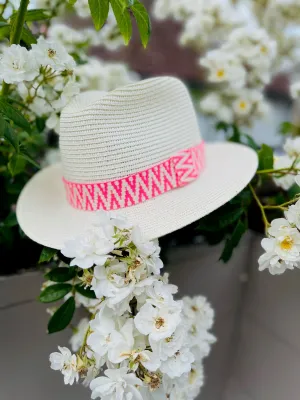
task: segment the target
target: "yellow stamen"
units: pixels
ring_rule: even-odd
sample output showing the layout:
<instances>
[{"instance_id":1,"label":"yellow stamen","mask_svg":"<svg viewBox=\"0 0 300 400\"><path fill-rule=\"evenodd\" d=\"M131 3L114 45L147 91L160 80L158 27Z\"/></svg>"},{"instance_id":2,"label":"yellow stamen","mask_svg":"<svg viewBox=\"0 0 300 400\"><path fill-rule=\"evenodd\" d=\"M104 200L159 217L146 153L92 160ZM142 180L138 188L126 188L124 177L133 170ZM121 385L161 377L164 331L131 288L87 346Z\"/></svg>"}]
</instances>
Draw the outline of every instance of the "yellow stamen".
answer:
<instances>
[{"instance_id":1,"label":"yellow stamen","mask_svg":"<svg viewBox=\"0 0 300 400\"><path fill-rule=\"evenodd\" d=\"M156 329L159 329L164 326L165 321L164 320L162 317L160 317L155 320L155 325Z\"/></svg>"},{"instance_id":2,"label":"yellow stamen","mask_svg":"<svg viewBox=\"0 0 300 400\"><path fill-rule=\"evenodd\" d=\"M224 69L218 69L216 74L218 78L223 78L225 76L225 72Z\"/></svg>"},{"instance_id":3,"label":"yellow stamen","mask_svg":"<svg viewBox=\"0 0 300 400\"><path fill-rule=\"evenodd\" d=\"M268 48L265 46L263 44L260 48L261 53L266 54L268 53Z\"/></svg>"},{"instance_id":4,"label":"yellow stamen","mask_svg":"<svg viewBox=\"0 0 300 400\"><path fill-rule=\"evenodd\" d=\"M294 242L292 238L290 236L286 236L282 242L280 244L281 249L286 250L290 250L293 246Z\"/></svg>"},{"instance_id":5,"label":"yellow stamen","mask_svg":"<svg viewBox=\"0 0 300 400\"><path fill-rule=\"evenodd\" d=\"M245 110L247 107L247 103L244 101L240 101L239 106L242 110Z\"/></svg>"}]
</instances>

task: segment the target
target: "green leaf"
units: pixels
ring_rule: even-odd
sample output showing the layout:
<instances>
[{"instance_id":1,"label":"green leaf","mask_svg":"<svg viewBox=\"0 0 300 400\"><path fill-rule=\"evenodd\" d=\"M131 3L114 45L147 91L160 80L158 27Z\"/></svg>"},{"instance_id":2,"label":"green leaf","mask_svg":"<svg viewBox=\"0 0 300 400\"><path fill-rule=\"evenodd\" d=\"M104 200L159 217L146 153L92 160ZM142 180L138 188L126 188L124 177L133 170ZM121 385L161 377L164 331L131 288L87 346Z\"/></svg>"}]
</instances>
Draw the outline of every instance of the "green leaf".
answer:
<instances>
[{"instance_id":1,"label":"green leaf","mask_svg":"<svg viewBox=\"0 0 300 400\"><path fill-rule=\"evenodd\" d=\"M300 194L300 188L296 183L292 185L292 186L287 192L289 199L291 199L291 200L296 197L296 196Z\"/></svg>"},{"instance_id":2,"label":"green leaf","mask_svg":"<svg viewBox=\"0 0 300 400\"><path fill-rule=\"evenodd\" d=\"M132 26L131 21L130 14L127 8L127 5L121 0L110 0L110 1L117 23L126 45L128 44L131 38L132 32Z\"/></svg>"},{"instance_id":3,"label":"green leaf","mask_svg":"<svg viewBox=\"0 0 300 400\"><path fill-rule=\"evenodd\" d=\"M22 40L28 45L36 44L37 42L37 41L36 37L32 34L30 30L24 27L23 28L21 37L21 41Z\"/></svg>"},{"instance_id":4,"label":"green leaf","mask_svg":"<svg viewBox=\"0 0 300 400\"><path fill-rule=\"evenodd\" d=\"M295 128L295 127L291 122L285 121L287 122L283 122L280 126L279 132L284 135L286 134L293 133Z\"/></svg>"},{"instance_id":5,"label":"green leaf","mask_svg":"<svg viewBox=\"0 0 300 400\"><path fill-rule=\"evenodd\" d=\"M26 118L16 109L3 98L0 98L0 110L7 118L11 120L18 126L22 128L26 131L30 133L31 130L30 125Z\"/></svg>"},{"instance_id":6,"label":"green leaf","mask_svg":"<svg viewBox=\"0 0 300 400\"><path fill-rule=\"evenodd\" d=\"M5 219L4 221L4 225L7 227L12 227L17 225L18 224L16 216L16 213L15 212L11 212Z\"/></svg>"},{"instance_id":7,"label":"green leaf","mask_svg":"<svg viewBox=\"0 0 300 400\"><path fill-rule=\"evenodd\" d=\"M272 148L265 144L264 143L259 151L258 150L259 165L258 169L260 170L271 169L273 168L274 157Z\"/></svg>"},{"instance_id":8,"label":"green leaf","mask_svg":"<svg viewBox=\"0 0 300 400\"><path fill-rule=\"evenodd\" d=\"M77 275L77 271L75 267L60 267L53 269L44 276L48 280L61 283L62 282L66 282L72 279Z\"/></svg>"},{"instance_id":9,"label":"green leaf","mask_svg":"<svg viewBox=\"0 0 300 400\"><path fill-rule=\"evenodd\" d=\"M220 214L216 213L213 217L205 219L205 218L199 221L199 225L197 226L197 230L203 230L209 232L213 232L221 230L232 224L236 221L242 216L244 212L244 208L238 208L240 209L235 209L231 210L224 214Z\"/></svg>"},{"instance_id":10,"label":"green leaf","mask_svg":"<svg viewBox=\"0 0 300 400\"><path fill-rule=\"evenodd\" d=\"M217 123L215 127L215 128L218 132L219 130L227 132L230 127L230 124L229 124L221 121Z\"/></svg>"},{"instance_id":11,"label":"green leaf","mask_svg":"<svg viewBox=\"0 0 300 400\"><path fill-rule=\"evenodd\" d=\"M247 229L247 225L243 221L239 220L231 236L227 239L226 238L225 246L222 253L220 257L220 260L224 261L225 263L228 262L232 255L234 248L236 248L240 241L243 235L246 231Z\"/></svg>"},{"instance_id":12,"label":"green leaf","mask_svg":"<svg viewBox=\"0 0 300 400\"><path fill-rule=\"evenodd\" d=\"M26 164L26 162L18 153L14 153L11 157L7 165L9 171L12 176L15 176L23 172L25 168Z\"/></svg>"},{"instance_id":13,"label":"green leaf","mask_svg":"<svg viewBox=\"0 0 300 400\"><path fill-rule=\"evenodd\" d=\"M22 158L33 165L38 168L40 168L39 164L23 149L18 156Z\"/></svg>"},{"instance_id":14,"label":"green leaf","mask_svg":"<svg viewBox=\"0 0 300 400\"><path fill-rule=\"evenodd\" d=\"M49 321L48 326L48 332L49 334L54 333L60 331L64 329L69 325L72 320L75 310L75 302L74 297L70 297L53 315Z\"/></svg>"},{"instance_id":15,"label":"green leaf","mask_svg":"<svg viewBox=\"0 0 300 400\"><path fill-rule=\"evenodd\" d=\"M241 143L241 133L239 129L236 125L233 124L232 127L232 132L233 132L231 136L231 137L228 138L228 141L236 143Z\"/></svg>"},{"instance_id":16,"label":"green leaf","mask_svg":"<svg viewBox=\"0 0 300 400\"><path fill-rule=\"evenodd\" d=\"M46 247L44 247L41 253L38 263L49 262L50 262L57 252L58 250L52 248Z\"/></svg>"},{"instance_id":17,"label":"green leaf","mask_svg":"<svg viewBox=\"0 0 300 400\"><path fill-rule=\"evenodd\" d=\"M242 135L244 136L246 140L246 144L250 147L256 151L257 151L261 148L259 146L250 135L246 134Z\"/></svg>"},{"instance_id":18,"label":"green leaf","mask_svg":"<svg viewBox=\"0 0 300 400\"><path fill-rule=\"evenodd\" d=\"M83 284L79 284L75 285L75 290L82 295L91 299L96 299L96 297L95 293L92 289L88 288L83 288L85 287L81 285Z\"/></svg>"},{"instance_id":19,"label":"green leaf","mask_svg":"<svg viewBox=\"0 0 300 400\"><path fill-rule=\"evenodd\" d=\"M19 153L19 141L17 136L15 132L11 127L10 124L0 115L0 137L2 137L9 143L13 146L17 153L18 151Z\"/></svg>"},{"instance_id":20,"label":"green leaf","mask_svg":"<svg viewBox=\"0 0 300 400\"><path fill-rule=\"evenodd\" d=\"M137 0L135 0L133 4L130 8L135 18L138 28L140 35L141 41L144 48L146 48L151 34L151 24L149 16L147 11L144 5Z\"/></svg>"},{"instance_id":21,"label":"green leaf","mask_svg":"<svg viewBox=\"0 0 300 400\"><path fill-rule=\"evenodd\" d=\"M96 30L100 30L106 21L108 17L109 9L109 0L88 0L88 2L93 22Z\"/></svg>"},{"instance_id":22,"label":"green leaf","mask_svg":"<svg viewBox=\"0 0 300 400\"><path fill-rule=\"evenodd\" d=\"M5 37L9 37L11 29L11 26L9 24L1 22L0 25L0 39L1 39Z\"/></svg>"},{"instance_id":23,"label":"green leaf","mask_svg":"<svg viewBox=\"0 0 300 400\"><path fill-rule=\"evenodd\" d=\"M72 6L76 4L77 0L69 0L69 4Z\"/></svg>"},{"instance_id":24,"label":"green leaf","mask_svg":"<svg viewBox=\"0 0 300 400\"><path fill-rule=\"evenodd\" d=\"M37 117L36 120L36 126L39 132L43 132L45 128L46 124L46 119L41 117Z\"/></svg>"},{"instance_id":25,"label":"green leaf","mask_svg":"<svg viewBox=\"0 0 300 400\"><path fill-rule=\"evenodd\" d=\"M30 21L34 21L45 20L51 18L51 12L45 9L35 9L31 10L28 10L26 13L25 17L25 21L30 22Z\"/></svg>"},{"instance_id":26,"label":"green leaf","mask_svg":"<svg viewBox=\"0 0 300 400\"><path fill-rule=\"evenodd\" d=\"M59 283L47 287L42 291L39 297L39 300L44 303L48 303L57 301L61 299L69 293L72 289L72 285L68 283Z\"/></svg>"}]
</instances>

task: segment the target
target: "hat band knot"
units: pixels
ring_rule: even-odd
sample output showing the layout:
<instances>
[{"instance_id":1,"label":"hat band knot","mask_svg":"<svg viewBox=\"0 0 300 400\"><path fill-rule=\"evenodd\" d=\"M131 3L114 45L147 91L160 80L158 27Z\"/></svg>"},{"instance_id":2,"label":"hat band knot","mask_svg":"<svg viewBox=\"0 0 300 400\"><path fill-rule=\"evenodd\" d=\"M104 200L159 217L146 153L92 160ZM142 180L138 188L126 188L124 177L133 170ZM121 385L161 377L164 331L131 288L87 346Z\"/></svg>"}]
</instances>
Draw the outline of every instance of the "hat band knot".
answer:
<instances>
[{"instance_id":1,"label":"hat band knot","mask_svg":"<svg viewBox=\"0 0 300 400\"><path fill-rule=\"evenodd\" d=\"M175 155L166 160L147 169L128 176L123 178L104 182L92 183L78 183L69 181L63 178L66 191L67 199L71 206L77 209L89 211L104 210L113 210L130 207L146 201L167 192L186 185L195 180L199 175L205 166L205 146L203 140L195 146L181 151Z\"/></svg>"}]
</instances>

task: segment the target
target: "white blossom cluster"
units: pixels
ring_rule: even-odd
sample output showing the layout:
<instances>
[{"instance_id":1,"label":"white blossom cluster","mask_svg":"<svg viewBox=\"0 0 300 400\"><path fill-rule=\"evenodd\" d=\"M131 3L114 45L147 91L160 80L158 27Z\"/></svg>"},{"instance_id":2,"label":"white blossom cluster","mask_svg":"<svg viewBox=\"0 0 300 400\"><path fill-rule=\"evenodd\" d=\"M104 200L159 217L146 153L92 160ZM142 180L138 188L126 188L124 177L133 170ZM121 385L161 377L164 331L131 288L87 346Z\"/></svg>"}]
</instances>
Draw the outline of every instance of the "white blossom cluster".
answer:
<instances>
[{"instance_id":1,"label":"white blossom cluster","mask_svg":"<svg viewBox=\"0 0 300 400\"><path fill-rule=\"evenodd\" d=\"M63 42L66 46L79 42L85 46L88 44L95 46L102 46L110 50L116 50L124 45L124 41L121 34L112 10L110 9L107 20L99 32L97 32L93 29L87 28L78 31L58 22L50 29L55 31L49 34L52 35L60 35L59 40ZM49 10L54 16L63 17L69 13L70 13L70 7L67 2L59 0L36 0L35 5L36 8ZM88 2L88 0L77 0L72 9L78 17L85 19L90 18L91 14ZM63 25L66 30L64 38L62 29ZM69 48L68 52L72 52ZM72 35L74 36L72 41Z\"/></svg>"},{"instance_id":2,"label":"white blossom cluster","mask_svg":"<svg viewBox=\"0 0 300 400\"><path fill-rule=\"evenodd\" d=\"M255 118L261 117L267 112L268 108L263 95L263 87L270 82L271 78L272 64L276 55L276 42L270 38L266 31L262 29L250 28L236 28L229 36L227 41L218 49L209 51L206 55L199 60L200 65L206 68L208 72L208 81L214 84L219 84L218 90L210 93L201 100L200 107L206 113L217 116L219 120L229 123L246 124Z\"/></svg>"},{"instance_id":3,"label":"white blossom cluster","mask_svg":"<svg viewBox=\"0 0 300 400\"><path fill-rule=\"evenodd\" d=\"M299 0L256 0L250 4L254 14L258 23L265 28L272 37L276 40L278 47L277 56L275 66L277 70L292 71L300 60L300 46L299 42L300 36L297 26L299 26L300 20L300 5Z\"/></svg>"},{"instance_id":4,"label":"white blossom cluster","mask_svg":"<svg viewBox=\"0 0 300 400\"><path fill-rule=\"evenodd\" d=\"M75 95L84 90L94 90L109 91L139 79L138 75L128 70L125 64L104 62L86 55L87 48L94 43L93 29L87 29L77 31L63 24L56 24L49 27L47 40L42 35L37 39L37 44L33 44L30 50L18 45L7 46L3 45L0 49L0 80L15 85L15 94L28 110L27 116L32 121L36 116L46 118L46 125L48 129L52 129L59 133L59 116L61 111ZM80 63L76 65L73 55L80 59Z\"/></svg>"},{"instance_id":5,"label":"white blossom cluster","mask_svg":"<svg viewBox=\"0 0 300 400\"><path fill-rule=\"evenodd\" d=\"M283 147L285 154L281 155L274 156L274 160L273 167L276 170L280 170L285 169L282 174L278 173L273 175L273 179L276 185L286 191L290 189L295 183L295 176L294 172L288 173L292 166L295 168L299 168L300 164L300 140L299 136L294 138L287 138Z\"/></svg>"},{"instance_id":6,"label":"white blossom cluster","mask_svg":"<svg viewBox=\"0 0 300 400\"><path fill-rule=\"evenodd\" d=\"M75 71L80 88L82 91L91 90L98 90L106 92L116 89L117 87L121 87L139 80L139 75L129 70L125 64L113 62L105 62L93 57L89 57L86 63L77 66Z\"/></svg>"},{"instance_id":7,"label":"white blossom cluster","mask_svg":"<svg viewBox=\"0 0 300 400\"><path fill-rule=\"evenodd\" d=\"M263 90L277 72L282 70L293 72L300 60L300 36L298 27L300 20L300 9L299 0L242 0L234 1L214 0L210 1L198 0L154 0L153 15L158 19L172 18L182 25L179 41L181 45L190 47L202 54L198 63L208 71L208 81L212 83L208 93L200 102L200 108L203 112L229 124L246 125L251 125L254 120L265 116L269 109L264 97ZM293 97L298 97L299 85L292 85L291 91Z\"/></svg>"},{"instance_id":8,"label":"white blossom cluster","mask_svg":"<svg viewBox=\"0 0 300 400\"><path fill-rule=\"evenodd\" d=\"M205 48L208 44L212 44L221 39L231 31L235 27L241 23L239 15L231 1L223 0L212 0L208 1L202 0L157 0L154 2L153 13L156 19L163 20L167 18L172 18L183 23L183 28L180 34L179 39L180 44L184 46L191 46L198 50Z\"/></svg>"},{"instance_id":9,"label":"white blossom cluster","mask_svg":"<svg viewBox=\"0 0 300 400\"><path fill-rule=\"evenodd\" d=\"M261 244L265 252L259 259L259 270L268 269L272 275L276 275L281 274L288 269L300 268L300 199L294 204L289 206L287 211L285 211L285 218L274 219L268 229L268 237L263 239ZM299 185L300 180L296 178Z\"/></svg>"},{"instance_id":10,"label":"white blossom cluster","mask_svg":"<svg viewBox=\"0 0 300 400\"><path fill-rule=\"evenodd\" d=\"M46 40L43 36L39 36L37 43L32 45L32 49L28 50L20 45L12 45L9 47L4 47L0 60L0 79L7 83L16 85L16 90L23 102L34 115L48 117L46 124L49 129L57 129L58 121L58 114L61 110L70 100L75 95L79 92L79 86L76 82L74 73L75 61L61 44L51 40Z\"/></svg>"},{"instance_id":11,"label":"white blossom cluster","mask_svg":"<svg viewBox=\"0 0 300 400\"><path fill-rule=\"evenodd\" d=\"M173 296L177 291L177 287L168 283L168 274L159 275L163 264L159 256L160 249L156 241L146 241L139 228L130 226L124 218L116 214L102 212L93 227L79 237L66 243L61 251L66 257L73 258L69 266L77 266L82 273L81 280L85 286L92 289L96 296L93 314L90 321L86 318L81 321L71 339L72 352L67 348L59 346L59 351L50 355L51 368L63 372L65 384L71 384L83 377L83 384L90 386L92 399L113 400L165 400L193 399L197 396L203 383L203 369L202 360L209 354L211 345L216 340L209 331L214 321L214 313L206 298L199 296L192 298L185 297L181 300L175 300Z\"/></svg>"}]
</instances>

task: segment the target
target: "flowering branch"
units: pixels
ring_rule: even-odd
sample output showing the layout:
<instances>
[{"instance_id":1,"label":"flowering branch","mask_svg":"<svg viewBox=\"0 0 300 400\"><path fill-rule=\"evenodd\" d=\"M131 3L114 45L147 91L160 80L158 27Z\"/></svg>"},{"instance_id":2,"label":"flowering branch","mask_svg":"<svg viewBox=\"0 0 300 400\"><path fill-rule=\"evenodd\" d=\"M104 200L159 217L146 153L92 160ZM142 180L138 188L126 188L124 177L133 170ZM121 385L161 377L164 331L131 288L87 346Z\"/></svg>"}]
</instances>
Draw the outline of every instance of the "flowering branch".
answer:
<instances>
[{"instance_id":1,"label":"flowering branch","mask_svg":"<svg viewBox=\"0 0 300 400\"><path fill-rule=\"evenodd\" d=\"M265 209L265 208L258 197L252 185L250 184L248 185L255 200L261 211L262 216L264 224L266 229L270 226L270 224L266 216Z\"/></svg>"},{"instance_id":2,"label":"flowering branch","mask_svg":"<svg viewBox=\"0 0 300 400\"><path fill-rule=\"evenodd\" d=\"M62 372L65 384L71 384L83 377L83 384L90 386L93 398L112 399L119 393L118 398L122 400L129 398L136 400L147 399L153 392L159 398L195 398L203 384L202 373L203 358L207 356L215 339L209 332L213 322L214 312L205 298L199 295L193 299L185 297L180 301L174 299L173 294L177 293L177 287L168 283L168 277L159 273L163 265L159 255L160 249L156 241L147 241L137 226L131 227L127 220L118 215L100 211L91 228L76 238L67 242L60 252L70 259L70 267L53 268L47 275L48 279L40 295L40 300L47 303L59 300L72 292L75 286L75 295L68 298L62 306L55 311L49 322L53 333L69 325L76 309L68 307L72 302L94 311L89 320L85 318L81 320L70 341L74 355L67 347L59 347L59 351L50 355L51 368ZM105 377L98 377L103 366ZM88 289L83 288L82 281Z\"/></svg>"},{"instance_id":3,"label":"flowering branch","mask_svg":"<svg viewBox=\"0 0 300 400\"><path fill-rule=\"evenodd\" d=\"M29 3L30 0L21 0L20 3L19 10L18 10L16 18L12 26L12 28L10 38L10 44L19 44L21 39L23 28L25 22L25 18L27 10ZM5 82L3 82L2 93L3 96L8 94L9 90L9 86L10 85Z\"/></svg>"}]
</instances>

